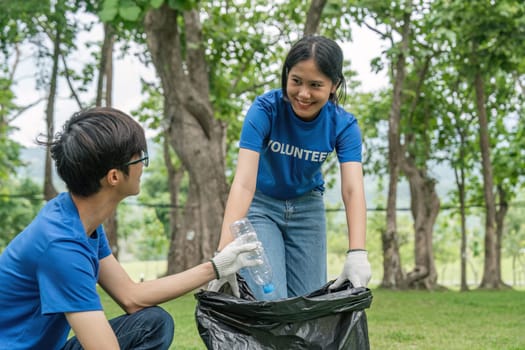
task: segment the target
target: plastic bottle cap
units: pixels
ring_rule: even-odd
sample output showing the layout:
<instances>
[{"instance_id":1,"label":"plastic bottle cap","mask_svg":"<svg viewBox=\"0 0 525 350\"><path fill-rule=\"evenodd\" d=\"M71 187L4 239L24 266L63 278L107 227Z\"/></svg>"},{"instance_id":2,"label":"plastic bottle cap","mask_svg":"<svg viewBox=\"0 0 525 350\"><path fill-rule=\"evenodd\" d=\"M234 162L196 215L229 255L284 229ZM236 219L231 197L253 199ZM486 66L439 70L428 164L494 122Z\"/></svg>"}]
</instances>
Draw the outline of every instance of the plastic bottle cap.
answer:
<instances>
[{"instance_id":1,"label":"plastic bottle cap","mask_svg":"<svg viewBox=\"0 0 525 350\"><path fill-rule=\"evenodd\" d=\"M263 286L263 292L266 294L270 293L274 291L274 285L270 283Z\"/></svg>"}]
</instances>

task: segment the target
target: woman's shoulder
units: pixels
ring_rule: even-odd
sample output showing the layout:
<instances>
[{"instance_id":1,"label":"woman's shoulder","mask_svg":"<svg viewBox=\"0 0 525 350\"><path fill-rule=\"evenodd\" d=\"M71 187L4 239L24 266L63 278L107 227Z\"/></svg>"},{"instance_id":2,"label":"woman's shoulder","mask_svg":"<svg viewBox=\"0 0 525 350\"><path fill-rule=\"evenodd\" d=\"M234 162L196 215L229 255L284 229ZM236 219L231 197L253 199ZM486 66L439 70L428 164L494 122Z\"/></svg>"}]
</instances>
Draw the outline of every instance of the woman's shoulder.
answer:
<instances>
[{"instance_id":1,"label":"woman's shoulder","mask_svg":"<svg viewBox=\"0 0 525 350\"><path fill-rule=\"evenodd\" d=\"M267 91L260 95L256 98L256 101L260 101L262 103L268 103L275 104L284 102L283 97L282 90L280 89L273 89L268 91Z\"/></svg>"},{"instance_id":2,"label":"woman's shoulder","mask_svg":"<svg viewBox=\"0 0 525 350\"><path fill-rule=\"evenodd\" d=\"M275 90L270 90L258 96L255 100L250 109L251 113L247 113L250 114L260 115L262 113L269 118L282 113L284 109L285 102L283 98L281 89L273 89Z\"/></svg>"},{"instance_id":3,"label":"woman's shoulder","mask_svg":"<svg viewBox=\"0 0 525 350\"><path fill-rule=\"evenodd\" d=\"M328 102L327 104L329 115L332 116L334 122L339 123L350 123L350 124L354 123L358 120L357 119L354 114L348 111L340 105L335 104L331 102Z\"/></svg>"}]
</instances>

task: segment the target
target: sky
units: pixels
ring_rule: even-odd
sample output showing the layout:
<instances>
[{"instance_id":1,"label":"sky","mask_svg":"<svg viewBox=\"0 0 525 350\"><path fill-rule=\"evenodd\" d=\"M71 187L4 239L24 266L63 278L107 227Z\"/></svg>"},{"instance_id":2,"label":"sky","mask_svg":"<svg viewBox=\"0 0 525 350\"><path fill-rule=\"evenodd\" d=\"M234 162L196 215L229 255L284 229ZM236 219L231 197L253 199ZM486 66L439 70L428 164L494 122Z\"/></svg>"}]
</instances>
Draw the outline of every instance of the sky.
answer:
<instances>
[{"instance_id":1,"label":"sky","mask_svg":"<svg viewBox=\"0 0 525 350\"><path fill-rule=\"evenodd\" d=\"M26 105L40 99L44 99L38 105L28 110L11 124L19 128L11 136L14 140L27 147L36 147L35 138L45 131L45 109L46 103L44 93L36 90L34 72L36 71L35 62L28 60L24 60L17 69L15 92L17 98L16 103L20 105ZM380 54L382 49L381 44L376 34L365 28L353 28L353 42L341 43L345 58L351 60L351 68L358 73L357 79L361 81L363 91L373 91L385 86L387 82L386 76L372 73L370 67L370 60ZM137 108L142 100L140 82L141 78L151 81L156 78L152 67L148 69L134 57L119 58L115 54L114 73L114 85L113 106L127 113ZM78 108L75 101L69 97L69 88L62 82L59 86L59 95L55 104L55 123L57 131L62 125ZM89 40L102 40L102 31L94 28L89 34ZM81 53L71 58L68 64L73 68L77 62L82 62ZM88 38L80 38L81 41ZM88 96L94 96L93 92Z\"/></svg>"}]
</instances>

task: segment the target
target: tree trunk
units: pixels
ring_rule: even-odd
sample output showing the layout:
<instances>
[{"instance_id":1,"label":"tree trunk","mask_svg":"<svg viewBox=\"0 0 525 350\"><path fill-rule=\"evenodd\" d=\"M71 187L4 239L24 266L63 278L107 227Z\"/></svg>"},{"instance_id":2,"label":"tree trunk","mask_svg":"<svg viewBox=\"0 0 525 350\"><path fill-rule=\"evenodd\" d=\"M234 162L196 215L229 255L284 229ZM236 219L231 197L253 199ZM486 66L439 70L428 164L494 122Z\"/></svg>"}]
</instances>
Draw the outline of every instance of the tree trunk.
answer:
<instances>
[{"instance_id":1,"label":"tree trunk","mask_svg":"<svg viewBox=\"0 0 525 350\"><path fill-rule=\"evenodd\" d=\"M106 106L113 106L112 102L113 88L113 56L115 36L113 27L109 24L106 23L104 27L105 28L105 32L103 48L103 53L105 60L104 74L106 78L105 81L105 87L106 85L105 94Z\"/></svg>"},{"instance_id":2,"label":"tree trunk","mask_svg":"<svg viewBox=\"0 0 525 350\"><path fill-rule=\"evenodd\" d=\"M507 193L501 185L497 185L497 190L499 201L499 208L496 212L496 249L498 265L501 266L501 252L503 232L504 228L504 224L505 218L509 208L507 198ZM500 274L500 286L502 286L510 288L510 286L503 282Z\"/></svg>"},{"instance_id":3,"label":"tree trunk","mask_svg":"<svg viewBox=\"0 0 525 350\"><path fill-rule=\"evenodd\" d=\"M440 207L440 200L435 190L436 184L435 180L429 177L426 166L430 153L428 141L416 143L418 139L425 140L427 131L426 127L414 129L410 126L418 122L415 119L417 107L421 97L426 75L430 66L431 56L427 56L422 62L413 95L414 95L408 115L408 119L403 123L405 127L404 137L405 142L401 147L399 160L401 168L408 180L410 186L411 200L411 211L414 222L414 251L415 265L412 271L407 274L403 284L404 288L422 289L431 290L437 289L437 274L433 254L433 229ZM417 138L416 133L421 137Z\"/></svg>"},{"instance_id":4,"label":"tree trunk","mask_svg":"<svg viewBox=\"0 0 525 350\"><path fill-rule=\"evenodd\" d=\"M401 47L393 73L394 77L393 97L389 117L388 142L388 158L389 182L387 202L387 224L386 230L382 235L383 259L383 279L379 287L388 288L395 288L399 287L403 280L403 273L401 267L401 260L399 251L397 231L397 188L399 179L400 143L400 129L402 94L402 89L405 79L405 55L408 49L410 29L410 15L408 12L405 17Z\"/></svg>"},{"instance_id":5,"label":"tree trunk","mask_svg":"<svg viewBox=\"0 0 525 350\"><path fill-rule=\"evenodd\" d=\"M46 112L47 137L50 139L54 137L54 108L57 91L58 67L60 55L61 34L60 30L60 26L57 26L53 43L52 69L50 79L49 93L47 101ZM43 188L44 199L48 201L55 197L58 193L58 192L53 184L52 161L51 157L50 146L46 146L44 178L44 190Z\"/></svg>"},{"instance_id":6,"label":"tree trunk","mask_svg":"<svg viewBox=\"0 0 525 350\"><path fill-rule=\"evenodd\" d=\"M304 35L308 35L315 34L318 30L321 18L322 12L327 0L312 0L308 11L305 25L304 30Z\"/></svg>"},{"instance_id":7,"label":"tree trunk","mask_svg":"<svg viewBox=\"0 0 525 350\"><path fill-rule=\"evenodd\" d=\"M433 254L433 229L440 207L440 202L435 189L436 184L434 179L429 178L425 170L417 168L412 159L407 159L401 163L403 170L407 177L410 185L411 201L411 210L414 221L415 243L414 249L415 265L414 269L406 275L406 279L404 285L408 288L432 290L437 289L437 274Z\"/></svg>"},{"instance_id":8,"label":"tree trunk","mask_svg":"<svg viewBox=\"0 0 525 350\"><path fill-rule=\"evenodd\" d=\"M188 173L190 181L188 195L175 243L175 266L169 266L170 271L181 271L209 259L217 247L228 189L225 174L225 126L219 121L214 119L212 107L209 100L208 67L205 60L200 23L197 10L184 12L184 43L178 27L180 13L163 4L161 8L147 12L145 19L146 39L153 61L162 84L164 95L164 114L168 127L169 141Z\"/></svg>"},{"instance_id":9,"label":"tree trunk","mask_svg":"<svg viewBox=\"0 0 525 350\"><path fill-rule=\"evenodd\" d=\"M104 39L101 51L101 55L99 69L99 73L97 85L96 106L102 106L103 98L105 101L105 106L112 107L112 101L113 58L114 36L114 31L111 24L106 23L104 26ZM118 259L119 255L118 230L118 212L116 209L104 223L104 227L108 241L112 250L113 255Z\"/></svg>"},{"instance_id":10,"label":"tree trunk","mask_svg":"<svg viewBox=\"0 0 525 350\"><path fill-rule=\"evenodd\" d=\"M163 150L164 160L167 168L168 180L168 185L170 197L170 204L171 206L169 218L170 236L170 241L168 253L167 275L172 274L176 272L175 267L180 265L178 259L180 254L177 250L177 246L179 238L181 214L179 199L180 185L184 175L184 168L181 166L175 166L170 153L169 134L164 132L163 143Z\"/></svg>"},{"instance_id":11,"label":"tree trunk","mask_svg":"<svg viewBox=\"0 0 525 350\"><path fill-rule=\"evenodd\" d=\"M467 291L469 290L467 278L467 245L466 222L466 214L465 191L465 179L464 168L462 165L459 171L459 175L457 170L455 170L455 175L456 183L458 190L458 196L460 208L461 235L460 256L460 280L461 278L460 287L460 291ZM463 137L460 146L460 157L462 157L463 153Z\"/></svg>"},{"instance_id":12,"label":"tree trunk","mask_svg":"<svg viewBox=\"0 0 525 350\"><path fill-rule=\"evenodd\" d=\"M466 177L465 172L466 166L464 163L466 147L466 132L458 125L456 125L456 130L459 137L459 156L455 163L459 165L454 168L455 180L458 192L458 197L460 209L461 236L460 253L460 291L469 291L467 276L467 265L468 259L467 240L466 217Z\"/></svg>"},{"instance_id":13,"label":"tree trunk","mask_svg":"<svg viewBox=\"0 0 525 350\"><path fill-rule=\"evenodd\" d=\"M490 156L490 145L488 129L488 121L485 104L485 95L483 79L479 70L475 73L474 82L479 125L480 146L482 161L483 184L486 216L485 227L485 258L483 276L479 288L496 289L501 286L501 276L500 265L498 259L498 247L496 231L496 212L493 189L493 181L492 166Z\"/></svg>"},{"instance_id":14,"label":"tree trunk","mask_svg":"<svg viewBox=\"0 0 525 350\"><path fill-rule=\"evenodd\" d=\"M114 37L114 30L111 24L105 22L104 27L104 38L101 50L101 55L99 69L99 74L97 83L96 106L103 106L103 99L105 99L105 106L112 106L112 91L113 69L113 59Z\"/></svg>"}]
</instances>

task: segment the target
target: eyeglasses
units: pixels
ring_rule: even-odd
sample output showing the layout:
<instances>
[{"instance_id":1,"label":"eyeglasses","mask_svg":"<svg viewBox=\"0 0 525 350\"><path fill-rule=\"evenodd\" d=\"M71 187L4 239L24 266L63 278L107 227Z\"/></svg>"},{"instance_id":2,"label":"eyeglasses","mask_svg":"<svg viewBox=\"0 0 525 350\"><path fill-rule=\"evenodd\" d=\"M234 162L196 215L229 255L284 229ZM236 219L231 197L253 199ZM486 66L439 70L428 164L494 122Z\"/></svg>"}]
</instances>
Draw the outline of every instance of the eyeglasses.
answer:
<instances>
[{"instance_id":1,"label":"eyeglasses","mask_svg":"<svg viewBox=\"0 0 525 350\"><path fill-rule=\"evenodd\" d=\"M141 154L139 159L133 160L125 163L121 166L127 166L135 164L142 162L146 168L149 164L149 157L147 152L145 151L141 151Z\"/></svg>"}]
</instances>

